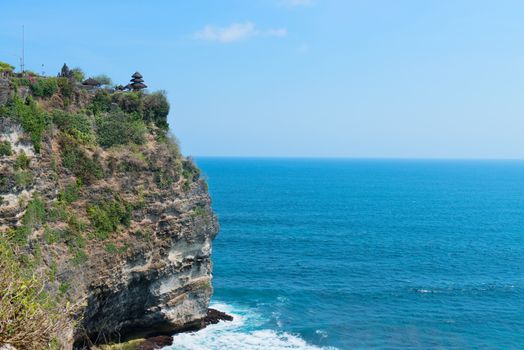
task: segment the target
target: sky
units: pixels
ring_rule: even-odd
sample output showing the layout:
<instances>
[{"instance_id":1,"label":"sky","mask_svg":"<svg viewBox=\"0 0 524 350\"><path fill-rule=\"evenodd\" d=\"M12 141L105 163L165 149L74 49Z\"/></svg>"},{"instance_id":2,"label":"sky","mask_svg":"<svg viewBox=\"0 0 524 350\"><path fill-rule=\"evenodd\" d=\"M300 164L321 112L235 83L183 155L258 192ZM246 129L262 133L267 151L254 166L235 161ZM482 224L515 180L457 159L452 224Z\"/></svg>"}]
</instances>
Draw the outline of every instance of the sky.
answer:
<instances>
[{"instance_id":1,"label":"sky","mask_svg":"<svg viewBox=\"0 0 524 350\"><path fill-rule=\"evenodd\" d=\"M65 61L70 67L81 67L88 75L107 74L117 83L125 84L136 70L141 72L151 91L166 90L171 104L169 121L185 155L203 156L332 157L402 158L524 158L524 2L507 0L284 0L98 1L44 1L4 0L0 25L0 60L19 66L22 25L25 29L25 68L55 76Z\"/></svg>"}]
</instances>

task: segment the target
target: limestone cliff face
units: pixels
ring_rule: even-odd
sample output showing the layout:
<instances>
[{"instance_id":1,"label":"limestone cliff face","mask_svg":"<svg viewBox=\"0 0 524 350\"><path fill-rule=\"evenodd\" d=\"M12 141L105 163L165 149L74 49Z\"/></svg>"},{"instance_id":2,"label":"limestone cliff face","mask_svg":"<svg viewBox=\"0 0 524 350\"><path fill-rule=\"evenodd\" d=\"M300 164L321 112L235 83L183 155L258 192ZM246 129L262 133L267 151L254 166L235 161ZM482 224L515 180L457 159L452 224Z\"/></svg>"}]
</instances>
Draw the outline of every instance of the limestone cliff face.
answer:
<instances>
[{"instance_id":1,"label":"limestone cliff face","mask_svg":"<svg viewBox=\"0 0 524 350\"><path fill-rule=\"evenodd\" d=\"M211 295L211 245L219 227L211 206L207 186L190 160L181 156L173 143L158 140L154 127L146 133L143 143L103 148L95 143L79 144L57 126L49 123L43 136L39 153L17 119L0 114L0 141L11 149L10 154L0 155L0 232L22 232L21 227L25 228L27 242L22 249L26 255L39 259L38 269L51 277L47 283L50 293L64 295L71 304L71 328L60 333L60 346L66 349L87 347L92 342L117 338L140 330L183 329L192 326L205 316ZM75 147L76 162L90 161L87 167L99 167L97 176L84 178L70 161L71 141ZM37 203L43 204L42 214L29 222L27 213ZM84 106L95 94L82 92ZM108 226L111 216L119 215L119 221ZM36 101L49 111L46 101ZM74 102L69 109L79 108Z\"/></svg>"}]
</instances>

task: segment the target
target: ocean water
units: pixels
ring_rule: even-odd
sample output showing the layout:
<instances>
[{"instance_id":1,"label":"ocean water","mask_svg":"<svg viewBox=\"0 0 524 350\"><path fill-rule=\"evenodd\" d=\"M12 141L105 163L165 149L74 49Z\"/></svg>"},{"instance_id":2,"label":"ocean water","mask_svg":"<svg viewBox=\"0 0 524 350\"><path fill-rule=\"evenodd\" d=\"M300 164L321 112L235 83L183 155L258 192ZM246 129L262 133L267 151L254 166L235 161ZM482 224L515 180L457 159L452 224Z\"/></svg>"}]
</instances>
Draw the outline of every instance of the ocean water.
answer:
<instances>
[{"instance_id":1,"label":"ocean water","mask_svg":"<svg viewBox=\"0 0 524 350\"><path fill-rule=\"evenodd\" d=\"M223 322L196 333L175 335L173 349L524 349L524 161L491 161L291 159L237 159L201 158L196 161L208 178L214 208L220 219L221 231L213 246L214 276L214 306L235 316L234 322Z\"/></svg>"}]
</instances>

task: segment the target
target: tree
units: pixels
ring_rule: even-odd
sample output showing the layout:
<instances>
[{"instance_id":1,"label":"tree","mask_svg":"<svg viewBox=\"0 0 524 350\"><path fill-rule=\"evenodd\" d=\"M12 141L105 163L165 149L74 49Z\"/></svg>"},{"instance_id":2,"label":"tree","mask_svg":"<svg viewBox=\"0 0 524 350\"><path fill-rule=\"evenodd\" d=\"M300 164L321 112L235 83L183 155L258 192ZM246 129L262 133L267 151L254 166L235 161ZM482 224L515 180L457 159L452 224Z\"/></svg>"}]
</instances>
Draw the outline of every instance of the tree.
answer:
<instances>
[{"instance_id":1,"label":"tree","mask_svg":"<svg viewBox=\"0 0 524 350\"><path fill-rule=\"evenodd\" d=\"M94 76L93 79L97 80L101 85L112 85L112 81L110 77L104 74L99 74L101 75Z\"/></svg>"},{"instance_id":2,"label":"tree","mask_svg":"<svg viewBox=\"0 0 524 350\"><path fill-rule=\"evenodd\" d=\"M64 63L58 76L59 77L71 78L72 76L72 72L69 68L66 63Z\"/></svg>"},{"instance_id":3,"label":"tree","mask_svg":"<svg viewBox=\"0 0 524 350\"><path fill-rule=\"evenodd\" d=\"M71 75L76 81L81 82L83 81L85 77L84 73L80 68L76 67L71 70Z\"/></svg>"},{"instance_id":4,"label":"tree","mask_svg":"<svg viewBox=\"0 0 524 350\"><path fill-rule=\"evenodd\" d=\"M14 69L14 67L7 63L3 62L0 61L0 73L4 72L8 72L11 73Z\"/></svg>"}]
</instances>

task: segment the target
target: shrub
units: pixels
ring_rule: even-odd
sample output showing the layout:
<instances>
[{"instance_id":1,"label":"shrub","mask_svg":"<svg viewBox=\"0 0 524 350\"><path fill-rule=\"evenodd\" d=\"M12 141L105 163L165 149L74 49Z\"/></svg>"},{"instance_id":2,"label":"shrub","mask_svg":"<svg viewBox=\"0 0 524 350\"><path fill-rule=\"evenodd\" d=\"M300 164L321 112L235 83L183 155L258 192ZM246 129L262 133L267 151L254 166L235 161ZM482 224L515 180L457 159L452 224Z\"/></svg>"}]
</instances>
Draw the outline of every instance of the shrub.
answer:
<instances>
[{"instance_id":1,"label":"shrub","mask_svg":"<svg viewBox=\"0 0 524 350\"><path fill-rule=\"evenodd\" d=\"M112 199L110 200L106 199L98 201L95 205L88 206L87 211L88 216L96 230L95 235L97 238L103 240L108 238L111 233L115 232L120 225L129 226L132 212L132 206L123 202L121 199Z\"/></svg>"},{"instance_id":2,"label":"shrub","mask_svg":"<svg viewBox=\"0 0 524 350\"><path fill-rule=\"evenodd\" d=\"M45 279L43 274L37 274L27 267L22 265L14 252L15 248L10 243L5 236L0 236L0 344L10 344L19 349L35 349L52 348L51 344L56 343L56 335L67 326L67 319L68 309L60 306L55 298L44 291Z\"/></svg>"},{"instance_id":3,"label":"shrub","mask_svg":"<svg viewBox=\"0 0 524 350\"><path fill-rule=\"evenodd\" d=\"M102 90L98 90L88 106L88 108L93 114L97 115L101 113L102 112L109 112L111 108L112 98L111 100L111 95L106 91Z\"/></svg>"},{"instance_id":4,"label":"shrub","mask_svg":"<svg viewBox=\"0 0 524 350\"><path fill-rule=\"evenodd\" d=\"M44 241L48 244L52 244L60 242L62 238L65 234L64 235L64 230L58 229L52 229L46 228L44 232L44 237L43 235Z\"/></svg>"},{"instance_id":5,"label":"shrub","mask_svg":"<svg viewBox=\"0 0 524 350\"><path fill-rule=\"evenodd\" d=\"M79 145L78 141L71 136L66 134L62 134L59 141L61 149L62 161L63 166L72 171L84 183L88 184L98 179L103 178L104 172L101 163L97 158L89 156L83 148Z\"/></svg>"},{"instance_id":6,"label":"shrub","mask_svg":"<svg viewBox=\"0 0 524 350\"><path fill-rule=\"evenodd\" d=\"M169 127L167 120L168 115L170 107L166 97L165 91L161 91L147 95L145 95L143 101L143 119L147 122L152 122L158 127L166 131Z\"/></svg>"},{"instance_id":7,"label":"shrub","mask_svg":"<svg viewBox=\"0 0 524 350\"><path fill-rule=\"evenodd\" d=\"M73 85L73 81L70 79L66 77L60 77L56 79L57 84L60 94L65 98L63 99L69 101L72 96L74 87Z\"/></svg>"},{"instance_id":8,"label":"shrub","mask_svg":"<svg viewBox=\"0 0 524 350\"><path fill-rule=\"evenodd\" d=\"M22 169L26 169L28 168L30 164L30 160L25 153L25 152L22 151L17 157L14 164L14 168L15 170Z\"/></svg>"},{"instance_id":9,"label":"shrub","mask_svg":"<svg viewBox=\"0 0 524 350\"><path fill-rule=\"evenodd\" d=\"M99 144L103 147L108 147L130 143L141 144L145 143L145 134L147 129L143 121L137 119L121 111L97 117L96 126L97 124L97 137Z\"/></svg>"},{"instance_id":10,"label":"shrub","mask_svg":"<svg viewBox=\"0 0 524 350\"><path fill-rule=\"evenodd\" d=\"M73 79L78 82L82 82L84 80L85 76L85 75L81 68L80 68L77 67L70 70L70 73Z\"/></svg>"},{"instance_id":11,"label":"shrub","mask_svg":"<svg viewBox=\"0 0 524 350\"><path fill-rule=\"evenodd\" d=\"M35 227L44 223L46 219L46 214L44 202L40 198L36 197L31 200L28 205L22 219L22 225L16 228L15 233L13 238L17 243L22 245L27 242L27 238L31 233Z\"/></svg>"},{"instance_id":12,"label":"shrub","mask_svg":"<svg viewBox=\"0 0 524 350\"><path fill-rule=\"evenodd\" d=\"M73 203L74 202L78 199L80 195L79 192L79 188L77 184L76 183L74 184L70 184L66 186L64 190L59 192L58 196L58 200L64 203L69 204Z\"/></svg>"},{"instance_id":13,"label":"shrub","mask_svg":"<svg viewBox=\"0 0 524 350\"><path fill-rule=\"evenodd\" d=\"M0 61L0 72L7 72L11 73L14 69L16 67L14 67L9 64L5 62Z\"/></svg>"},{"instance_id":14,"label":"shrub","mask_svg":"<svg viewBox=\"0 0 524 350\"><path fill-rule=\"evenodd\" d=\"M24 187L24 188L32 184L33 180L33 176L31 172L29 171L19 171L15 173L15 182L17 186Z\"/></svg>"},{"instance_id":15,"label":"shrub","mask_svg":"<svg viewBox=\"0 0 524 350\"><path fill-rule=\"evenodd\" d=\"M158 188L163 189L169 188L171 186L175 183L176 179L176 178L171 175L168 171L164 169L160 169L154 173L154 179L156 184Z\"/></svg>"},{"instance_id":16,"label":"shrub","mask_svg":"<svg viewBox=\"0 0 524 350\"><path fill-rule=\"evenodd\" d=\"M143 107L142 94L139 92L119 92L112 94L112 102L116 103L124 112L129 113L133 113L137 116L141 115Z\"/></svg>"},{"instance_id":17,"label":"shrub","mask_svg":"<svg viewBox=\"0 0 524 350\"><path fill-rule=\"evenodd\" d=\"M115 254L119 252L119 250L116 246L116 245L112 243L109 243L105 245L105 249L108 253Z\"/></svg>"},{"instance_id":18,"label":"shrub","mask_svg":"<svg viewBox=\"0 0 524 350\"><path fill-rule=\"evenodd\" d=\"M79 266L83 264L88 260L88 256L82 248L73 247L69 247L69 251L72 255L72 257L71 261L74 265Z\"/></svg>"},{"instance_id":19,"label":"shrub","mask_svg":"<svg viewBox=\"0 0 524 350\"><path fill-rule=\"evenodd\" d=\"M55 110L52 114L52 120L55 125L61 130L76 138L78 140L84 143L95 143L95 137L93 133L93 127L92 122L90 118L84 114L78 113L74 114L59 110Z\"/></svg>"},{"instance_id":20,"label":"shrub","mask_svg":"<svg viewBox=\"0 0 524 350\"><path fill-rule=\"evenodd\" d=\"M20 122L25 132L29 134L36 152L40 152L42 138L45 130L48 124L48 118L46 114L38 108L32 98L28 97L25 104L18 96L14 96L7 104L6 109L6 114Z\"/></svg>"},{"instance_id":21,"label":"shrub","mask_svg":"<svg viewBox=\"0 0 524 350\"><path fill-rule=\"evenodd\" d=\"M32 82L30 86L31 91L34 96L41 97L49 97L58 91L57 78L38 78Z\"/></svg>"},{"instance_id":22,"label":"shrub","mask_svg":"<svg viewBox=\"0 0 524 350\"><path fill-rule=\"evenodd\" d=\"M200 176L200 170L194 163L190 157L183 162L183 177L187 179L192 182L194 182L198 180Z\"/></svg>"},{"instance_id":23,"label":"shrub","mask_svg":"<svg viewBox=\"0 0 524 350\"><path fill-rule=\"evenodd\" d=\"M11 143L8 141L1 141L0 144L0 156L11 156L12 154L12 150Z\"/></svg>"}]
</instances>

